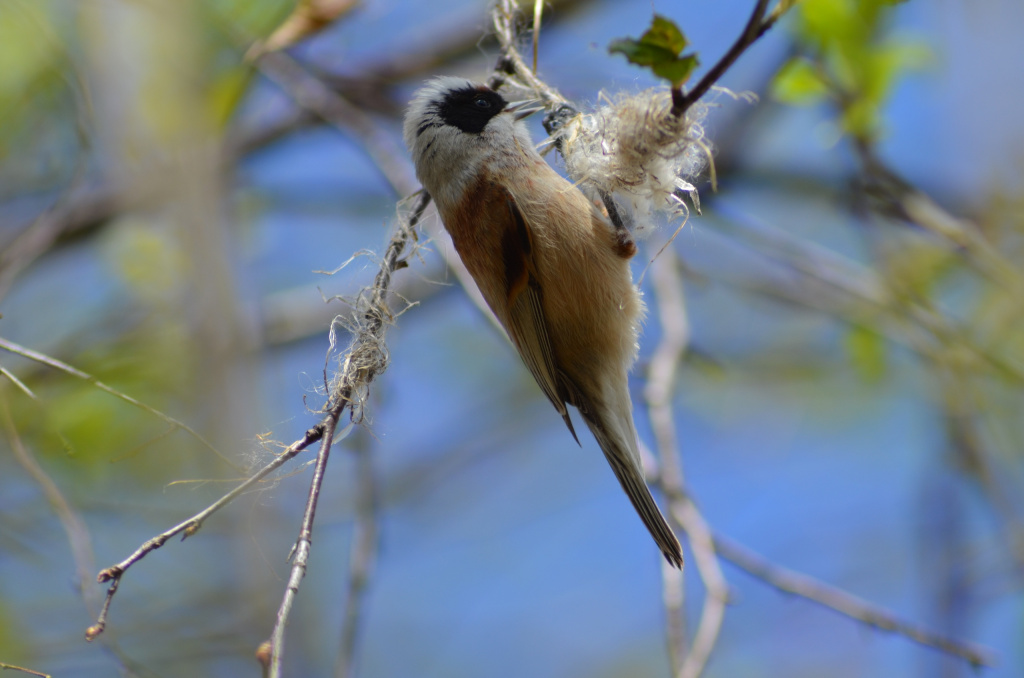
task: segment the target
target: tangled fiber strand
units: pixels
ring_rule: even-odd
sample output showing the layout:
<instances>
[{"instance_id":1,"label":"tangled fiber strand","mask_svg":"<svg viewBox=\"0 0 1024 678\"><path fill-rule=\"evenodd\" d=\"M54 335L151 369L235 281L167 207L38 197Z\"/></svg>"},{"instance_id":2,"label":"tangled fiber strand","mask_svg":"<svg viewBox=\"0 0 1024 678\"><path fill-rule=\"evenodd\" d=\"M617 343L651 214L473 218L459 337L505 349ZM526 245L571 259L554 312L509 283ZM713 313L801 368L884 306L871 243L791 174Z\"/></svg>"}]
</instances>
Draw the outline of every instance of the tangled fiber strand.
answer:
<instances>
[{"instance_id":1,"label":"tangled fiber strand","mask_svg":"<svg viewBox=\"0 0 1024 678\"><path fill-rule=\"evenodd\" d=\"M385 340L387 329L392 325L395 317L387 302L392 274L407 265L407 258L402 256L408 241L416 239L414 228L430 200L426 193L421 193L410 216L400 215L395 233L384 254L382 263L372 285L361 292L355 301L356 313L349 319L336 318L331 328L330 336L331 352L336 344L336 330L339 325L348 328L352 336L350 346L340 359L341 364L329 389L330 398L323 411L332 411L347 404L350 409L351 420L357 424L364 418L364 404L372 381L387 369L391 358Z\"/></svg>"},{"instance_id":2,"label":"tangled fiber strand","mask_svg":"<svg viewBox=\"0 0 1024 678\"><path fill-rule=\"evenodd\" d=\"M699 213L699 197L691 181L710 161L710 147L704 139L703 121L708 107L702 103L691 106L683 116L671 114L672 102L669 91L652 89L633 95L620 95L613 101L602 93L601 98L609 102L592 113L577 115L560 126L555 140L564 156L567 173L591 199L607 203L609 196L618 205L623 224L637 237L648 236L655 211L671 217L686 216L689 211L682 197L687 194Z\"/></svg>"}]
</instances>

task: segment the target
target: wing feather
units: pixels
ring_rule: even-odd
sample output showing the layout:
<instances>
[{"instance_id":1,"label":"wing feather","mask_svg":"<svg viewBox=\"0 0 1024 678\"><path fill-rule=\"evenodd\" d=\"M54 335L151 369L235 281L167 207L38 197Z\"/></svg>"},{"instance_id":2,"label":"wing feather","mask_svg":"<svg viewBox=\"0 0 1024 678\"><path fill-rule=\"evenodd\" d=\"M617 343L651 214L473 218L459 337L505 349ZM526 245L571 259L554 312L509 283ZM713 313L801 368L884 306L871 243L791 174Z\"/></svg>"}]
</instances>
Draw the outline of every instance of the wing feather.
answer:
<instances>
[{"instance_id":1,"label":"wing feather","mask_svg":"<svg viewBox=\"0 0 1024 678\"><path fill-rule=\"evenodd\" d=\"M568 414L565 389L562 385L543 305L542 291L534 257L533 236L529 225L511 194L506 194L506 201L510 219L501 240L502 254L505 264L508 287L507 306L509 310L506 329L526 365L544 393L562 416L574 439L579 442Z\"/></svg>"}]
</instances>

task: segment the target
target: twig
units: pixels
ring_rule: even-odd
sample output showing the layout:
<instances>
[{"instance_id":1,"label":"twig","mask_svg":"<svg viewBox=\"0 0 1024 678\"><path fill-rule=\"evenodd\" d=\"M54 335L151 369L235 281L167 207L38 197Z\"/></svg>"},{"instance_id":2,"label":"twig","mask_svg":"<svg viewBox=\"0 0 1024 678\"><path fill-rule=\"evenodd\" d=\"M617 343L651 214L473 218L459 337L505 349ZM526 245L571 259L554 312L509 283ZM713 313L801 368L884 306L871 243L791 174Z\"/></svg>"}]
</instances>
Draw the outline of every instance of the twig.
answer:
<instances>
[{"instance_id":1,"label":"twig","mask_svg":"<svg viewBox=\"0 0 1024 678\"><path fill-rule=\"evenodd\" d=\"M544 0L534 0L533 24L532 35L532 71L536 74L538 67L539 38L540 34L541 22L544 4Z\"/></svg>"},{"instance_id":2,"label":"twig","mask_svg":"<svg viewBox=\"0 0 1024 678\"><path fill-rule=\"evenodd\" d=\"M269 642L267 657L267 673L270 678L279 678L284 644L284 634L293 604L306 569L310 552L313 521L331 443L341 414L349 407L352 422L359 422L362 412L361 400L373 379L387 368L388 358L383 341L391 316L387 303L393 273L406 265L402 256L409 241L413 236L413 229L429 203L429 194L422 192L408 220L401 220L385 252L383 260L372 286L366 292L362 326L357 329L342 366L326 409L327 413L323 421L323 435L301 529L294 549L292 570Z\"/></svg>"},{"instance_id":3,"label":"twig","mask_svg":"<svg viewBox=\"0 0 1024 678\"><path fill-rule=\"evenodd\" d=\"M769 0L758 0L744 30L724 56L713 66L695 86L680 98L673 97L672 113L677 117L682 115L714 86L738 58L771 27L792 4L790 0L782 0L766 20L765 15Z\"/></svg>"},{"instance_id":4,"label":"twig","mask_svg":"<svg viewBox=\"0 0 1024 678\"><path fill-rule=\"evenodd\" d=\"M364 351L377 352L386 327L387 310L384 304L389 291L392 273L404 265L404 259L400 258L417 223L429 202L429 197L423 193L408 219L400 223L389 245L383 262L370 291L369 307L365 311L366 324L354 339L332 395L324 418L274 459L216 502L197 514L149 540L123 561L100 572L98 582L111 582L105 602L96 623L87 630L86 636L90 641L103 632L110 604L124 573L134 564L178 534L182 534L184 539L196 533L206 519L315 442L334 436L334 431L341 414L346 407L352 405L355 396L386 368L386 359L369 364L360 359L353 359ZM275 634L280 629L280 642L267 654L268 662L280 661L284 624L287 620L287 611L283 616L280 612ZM301 563L298 547L305 543L308 557L308 543L301 541L309 535L305 524L296 545L296 563ZM326 464L326 455L322 444L317 458L321 476L314 472L314 479L322 477L321 458ZM297 567L293 564L293 579ZM289 591L293 588L290 578Z\"/></svg>"},{"instance_id":5,"label":"twig","mask_svg":"<svg viewBox=\"0 0 1024 678\"><path fill-rule=\"evenodd\" d=\"M6 394L0 389L0 413L14 457L39 486L59 521L67 537L75 567L76 583L85 602L89 614L94 614L99 601L92 584L92 574L95 570L95 560L91 536L84 521L67 500L57 485L26 446L18 432L13 419Z\"/></svg>"},{"instance_id":6,"label":"twig","mask_svg":"<svg viewBox=\"0 0 1024 678\"><path fill-rule=\"evenodd\" d=\"M97 388L108 393L129 404L143 410L169 424L186 432L216 455L225 463L235 470L240 470L238 466L223 454L200 434L186 424L102 382L97 378L66 363L0 337L0 349L4 350L60 371L91 384Z\"/></svg>"},{"instance_id":7,"label":"twig","mask_svg":"<svg viewBox=\"0 0 1024 678\"><path fill-rule=\"evenodd\" d=\"M377 555L378 540L377 527L377 488L372 459L365 435L361 435L354 445L357 465L357 476L356 522L352 536L349 575L339 653L335 667L335 678L348 678L355 675L355 658L357 637L362 625L366 590Z\"/></svg>"},{"instance_id":8,"label":"twig","mask_svg":"<svg viewBox=\"0 0 1024 678\"><path fill-rule=\"evenodd\" d=\"M307 567L311 546L311 541L316 509L329 456L339 418L349 401L339 400L324 420L324 433L321 440L310 488L298 538L292 552L292 566L285 592L270 638L270 664L268 674L269 678L279 678L284 647L284 635L292 608Z\"/></svg>"},{"instance_id":9,"label":"twig","mask_svg":"<svg viewBox=\"0 0 1024 678\"><path fill-rule=\"evenodd\" d=\"M193 516L145 542L127 558L115 565L102 570L97 577L99 583L111 582L104 604L96 623L86 631L86 638L91 641L104 631L110 604L122 577L130 567L150 553L164 545L172 537L182 533L182 540L196 534L206 519L242 494L248 489L312 444L323 437L325 422L321 422L305 432L304 437L294 442L273 460L208 507Z\"/></svg>"},{"instance_id":10,"label":"twig","mask_svg":"<svg viewBox=\"0 0 1024 678\"><path fill-rule=\"evenodd\" d=\"M572 105L557 90L543 82L527 64L519 52L516 43L517 36L515 22L518 9L517 3L512 0L499 0L492 11L492 20L501 51L502 57L495 75L488 84L493 88L497 88L502 82L502 72L515 76L524 85L533 91L546 109L553 110L562 105Z\"/></svg>"},{"instance_id":11,"label":"twig","mask_svg":"<svg viewBox=\"0 0 1024 678\"><path fill-rule=\"evenodd\" d=\"M365 150L397 195L410 195L417 190L418 186L405 155L368 115L350 103L341 95L331 90L321 81L307 72L300 64L283 52L270 52L261 56L257 62L259 70L284 89L300 107L310 111L354 138Z\"/></svg>"},{"instance_id":12,"label":"twig","mask_svg":"<svg viewBox=\"0 0 1024 678\"><path fill-rule=\"evenodd\" d=\"M758 579L781 591L799 596L857 620L869 626L901 635L918 643L964 659L973 666L996 666L996 659L991 650L969 643L949 638L900 619L888 611L842 590L819 581L811 577L776 565L743 546L720 535L714 535L714 543L719 555Z\"/></svg>"},{"instance_id":13,"label":"twig","mask_svg":"<svg viewBox=\"0 0 1024 678\"><path fill-rule=\"evenodd\" d=\"M0 662L0 670L11 670L20 672L43 678L51 678L51 675L23 667Z\"/></svg>"},{"instance_id":14,"label":"twig","mask_svg":"<svg viewBox=\"0 0 1024 678\"><path fill-rule=\"evenodd\" d=\"M688 535L699 574L706 590L703 608L692 646L687 650L681 628L682 598L672 593L677 583L668 578L672 575L663 567L667 631L673 674L682 678L697 678L703 671L718 638L728 598L728 586L721 569L708 525L687 492L678 450L678 440L671 406L679 365L689 345L690 329L676 252L669 247L652 265L652 280L662 332L662 337L649 363L644 394L657 446L661 469L656 480L669 501L671 520Z\"/></svg>"},{"instance_id":15,"label":"twig","mask_svg":"<svg viewBox=\"0 0 1024 678\"><path fill-rule=\"evenodd\" d=\"M808 279L819 281L847 295L859 308L860 319L884 320L888 337L905 344L926 358L941 362L941 347L951 347L976 359L994 372L1024 384L1024 366L995 353L981 344L962 327L936 310L897 296L877 273L823 247L801 241L779 229L767 225L750 216L735 211L725 212L729 219L719 222L724 229L739 230L752 239L757 246L737 240L757 253L779 262ZM836 306L815 305L797 289L797 295L789 294L784 295L808 306L836 315ZM903 336L891 328L902 330ZM859 314L847 313L847 317Z\"/></svg>"}]
</instances>

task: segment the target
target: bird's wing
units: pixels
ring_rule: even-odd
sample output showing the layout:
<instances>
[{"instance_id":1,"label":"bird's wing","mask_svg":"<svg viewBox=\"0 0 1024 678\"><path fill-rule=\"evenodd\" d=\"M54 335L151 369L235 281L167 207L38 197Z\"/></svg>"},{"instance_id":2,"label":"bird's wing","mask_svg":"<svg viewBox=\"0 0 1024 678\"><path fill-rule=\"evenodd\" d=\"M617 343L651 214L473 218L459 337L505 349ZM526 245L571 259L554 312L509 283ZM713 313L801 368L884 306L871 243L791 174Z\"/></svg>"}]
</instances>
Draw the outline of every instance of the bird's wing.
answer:
<instances>
[{"instance_id":1,"label":"bird's wing","mask_svg":"<svg viewBox=\"0 0 1024 678\"><path fill-rule=\"evenodd\" d=\"M545 394L562 416L574 438L579 443L571 422L566 405L565 380L558 371L548 326L543 307L543 296L534 255L534 239L530 226L511 193L505 193L507 219L501 219L504 227L501 237L501 251L506 275L508 316L505 328L528 368Z\"/></svg>"}]
</instances>

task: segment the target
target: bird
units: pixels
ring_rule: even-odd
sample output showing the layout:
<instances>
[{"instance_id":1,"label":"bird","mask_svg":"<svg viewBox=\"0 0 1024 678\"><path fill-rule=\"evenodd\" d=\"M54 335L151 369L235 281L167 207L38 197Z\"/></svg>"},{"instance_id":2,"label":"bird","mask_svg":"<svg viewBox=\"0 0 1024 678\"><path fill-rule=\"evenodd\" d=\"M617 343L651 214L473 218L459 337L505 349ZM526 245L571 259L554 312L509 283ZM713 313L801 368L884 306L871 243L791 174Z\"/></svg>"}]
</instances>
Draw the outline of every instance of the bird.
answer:
<instances>
[{"instance_id":1,"label":"bird","mask_svg":"<svg viewBox=\"0 0 1024 678\"><path fill-rule=\"evenodd\" d=\"M629 263L637 248L628 234L614 228L603 209L558 173L538 153L523 119L540 109L527 107L531 102L510 102L492 88L461 77L443 76L430 80L412 95L402 130L420 182L431 198L459 256L489 306L539 386L579 443L567 406L575 407L598 443L621 486L668 563L681 570L684 561L681 546L646 485L632 411L627 375L637 357L639 328L645 304L632 279Z\"/></svg>"}]
</instances>

